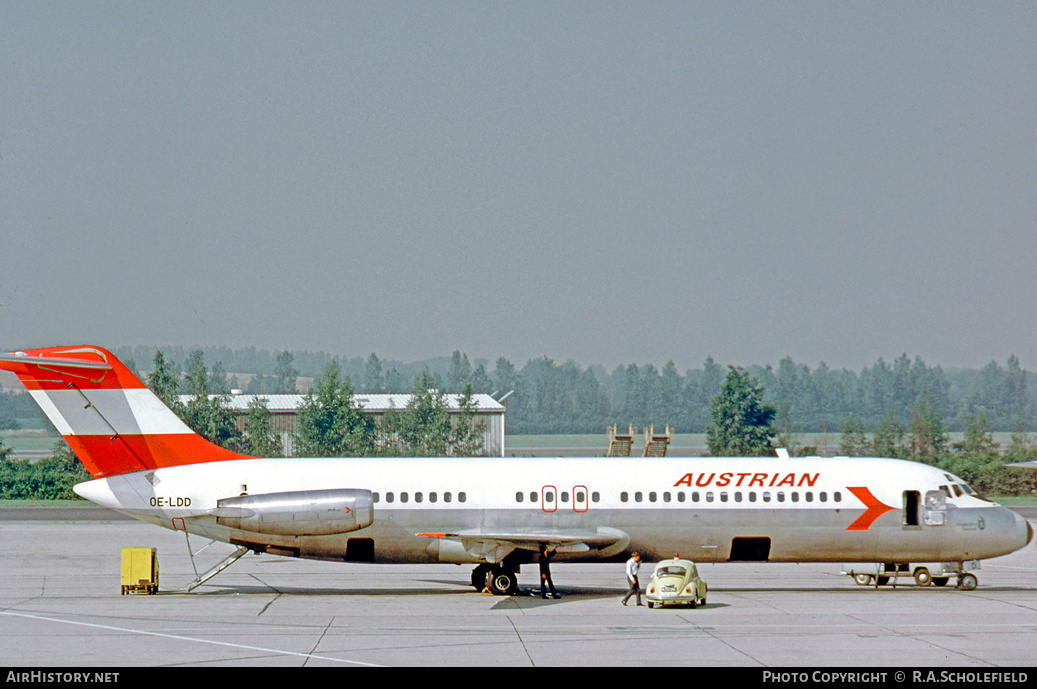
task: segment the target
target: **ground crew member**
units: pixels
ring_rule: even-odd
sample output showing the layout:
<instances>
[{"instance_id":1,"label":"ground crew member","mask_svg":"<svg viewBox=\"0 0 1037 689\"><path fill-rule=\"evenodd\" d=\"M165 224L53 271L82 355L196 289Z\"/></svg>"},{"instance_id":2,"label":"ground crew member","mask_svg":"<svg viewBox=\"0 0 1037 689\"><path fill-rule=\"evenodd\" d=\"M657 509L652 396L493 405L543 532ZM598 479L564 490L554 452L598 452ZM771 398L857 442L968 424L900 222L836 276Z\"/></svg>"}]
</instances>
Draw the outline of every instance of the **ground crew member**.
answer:
<instances>
[{"instance_id":1,"label":"ground crew member","mask_svg":"<svg viewBox=\"0 0 1037 689\"><path fill-rule=\"evenodd\" d=\"M559 598L555 591L551 577L550 570L550 559L555 553L547 553L547 544L541 544L538 560L540 575L540 580L541 596L543 600L547 598L546 588L549 587L551 598L555 599Z\"/></svg>"},{"instance_id":2,"label":"ground crew member","mask_svg":"<svg viewBox=\"0 0 1037 689\"><path fill-rule=\"evenodd\" d=\"M638 572L641 558L638 552L634 552L626 564L626 573L629 589L622 602L625 607L630 597L636 594L638 606L642 606L641 597L641 592L638 579Z\"/></svg>"}]
</instances>

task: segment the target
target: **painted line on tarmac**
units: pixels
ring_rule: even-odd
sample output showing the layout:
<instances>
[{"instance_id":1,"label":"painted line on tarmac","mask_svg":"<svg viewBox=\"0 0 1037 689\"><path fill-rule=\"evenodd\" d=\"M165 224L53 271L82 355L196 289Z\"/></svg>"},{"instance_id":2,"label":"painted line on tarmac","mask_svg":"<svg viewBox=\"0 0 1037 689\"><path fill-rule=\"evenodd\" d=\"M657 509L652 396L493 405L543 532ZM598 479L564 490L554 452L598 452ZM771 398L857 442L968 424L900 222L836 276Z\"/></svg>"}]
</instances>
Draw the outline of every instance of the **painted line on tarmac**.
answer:
<instances>
[{"instance_id":1,"label":"painted line on tarmac","mask_svg":"<svg viewBox=\"0 0 1037 689\"><path fill-rule=\"evenodd\" d=\"M263 652L354 665L369 667L384 667L376 664L317 655L310 653L302 653L227 642L215 641L165 633L156 632L61 619L23 613L0 611L0 615L23 618L88 627L112 631L151 636L170 639L200 643L246 650Z\"/></svg>"}]
</instances>

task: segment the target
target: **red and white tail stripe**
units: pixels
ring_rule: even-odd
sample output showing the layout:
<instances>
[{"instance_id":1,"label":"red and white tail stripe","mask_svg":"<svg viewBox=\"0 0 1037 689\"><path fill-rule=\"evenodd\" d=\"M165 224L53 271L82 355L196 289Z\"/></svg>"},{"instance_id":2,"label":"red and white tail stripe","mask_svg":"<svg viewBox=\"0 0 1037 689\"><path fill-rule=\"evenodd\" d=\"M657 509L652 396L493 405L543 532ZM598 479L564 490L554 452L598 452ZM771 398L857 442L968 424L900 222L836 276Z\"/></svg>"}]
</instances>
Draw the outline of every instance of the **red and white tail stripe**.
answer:
<instances>
[{"instance_id":1,"label":"red and white tail stripe","mask_svg":"<svg viewBox=\"0 0 1037 689\"><path fill-rule=\"evenodd\" d=\"M0 368L15 373L94 478L102 478L135 471L187 464L245 458L244 456L214 445L192 431L111 353L99 347L79 346L19 351L0 355Z\"/></svg>"}]
</instances>

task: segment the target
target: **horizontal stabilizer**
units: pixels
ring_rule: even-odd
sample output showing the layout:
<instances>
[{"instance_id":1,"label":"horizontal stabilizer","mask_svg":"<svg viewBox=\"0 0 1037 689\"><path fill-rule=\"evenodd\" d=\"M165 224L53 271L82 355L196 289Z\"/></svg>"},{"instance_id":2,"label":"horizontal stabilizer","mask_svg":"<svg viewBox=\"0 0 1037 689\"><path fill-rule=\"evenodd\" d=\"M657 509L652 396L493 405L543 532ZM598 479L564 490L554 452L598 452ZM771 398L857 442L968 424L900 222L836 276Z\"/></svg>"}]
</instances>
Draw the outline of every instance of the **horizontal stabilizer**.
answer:
<instances>
[{"instance_id":1,"label":"horizontal stabilizer","mask_svg":"<svg viewBox=\"0 0 1037 689\"><path fill-rule=\"evenodd\" d=\"M20 375L31 375L38 376L41 372L48 371L57 372L76 377L90 377L88 371L97 371L106 372L112 370L113 366L105 361L74 358L42 356L35 356L22 352L0 354L0 369L7 370Z\"/></svg>"}]
</instances>

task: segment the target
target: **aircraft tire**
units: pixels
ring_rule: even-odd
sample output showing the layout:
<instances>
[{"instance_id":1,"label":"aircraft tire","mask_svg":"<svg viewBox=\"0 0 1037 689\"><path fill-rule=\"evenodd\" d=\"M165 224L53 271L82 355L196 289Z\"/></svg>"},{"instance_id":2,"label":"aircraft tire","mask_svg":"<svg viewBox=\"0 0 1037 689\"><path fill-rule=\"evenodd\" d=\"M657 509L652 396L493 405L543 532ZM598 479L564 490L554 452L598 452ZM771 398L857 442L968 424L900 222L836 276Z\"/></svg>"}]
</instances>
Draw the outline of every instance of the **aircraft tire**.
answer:
<instances>
[{"instance_id":1,"label":"aircraft tire","mask_svg":"<svg viewBox=\"0 0 1037 689\"><path fill-rule=\"evenodd\" d=\"M946 586L949 580L949 577L934 577L932 581L935 586L940 587Z\"/></svg>"},{"instance_id":2,"label":"aircraft tire","mask_svg":"<svg viewBox=\"0 0 1037 689\"><path fill-rule=\"evenodd\" d=\"M919 567L914 572L914 579L917 585L922 587L931 585L933 581L933 578L927 568L923 567Z\"/></svg>"},{"instance_id":3,"label":"aircraft tire","mask_svg":"<svg viewBox=\"0 0 1037 689\"><path fill-rule=\"evenodd\" d=\"M492 568L490 565L484 564L480 564L473 569L471 577L471 581L472 585L476 590L481 592L487 585L487 576Z\"/></svg>"},{"instance_id":4,"label":"aircraft tire","mask_svg":"<svg viewBox=\"0 0 1037 689\"><path fill-rule=\"evenodd\" d=\"M516 573L500 567L493 567L486 575L486 588L494 595L514 595L518 589Z\"/></svg>"},{"instance_id":5,"label":"aircraft tire","mask_svg":"<svg viewBox=\"0 0 1037 689\"><path fill-rule=\"evenodd\" d=\"M957 589L958 588L965 591L971 591L976 589L978 585L978 581L975 575L969 573L965 573L958 577Z\"/></svg>"}]
</instances>

